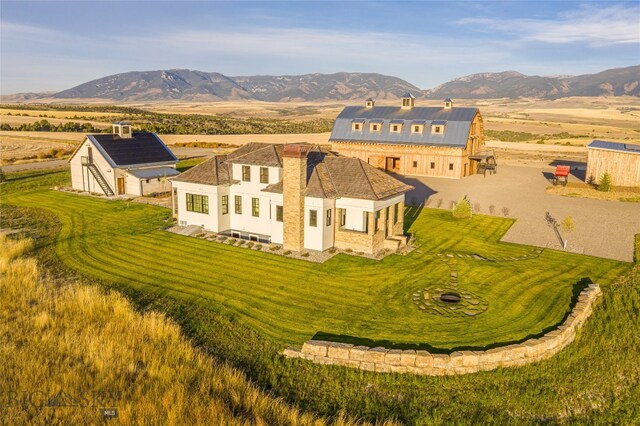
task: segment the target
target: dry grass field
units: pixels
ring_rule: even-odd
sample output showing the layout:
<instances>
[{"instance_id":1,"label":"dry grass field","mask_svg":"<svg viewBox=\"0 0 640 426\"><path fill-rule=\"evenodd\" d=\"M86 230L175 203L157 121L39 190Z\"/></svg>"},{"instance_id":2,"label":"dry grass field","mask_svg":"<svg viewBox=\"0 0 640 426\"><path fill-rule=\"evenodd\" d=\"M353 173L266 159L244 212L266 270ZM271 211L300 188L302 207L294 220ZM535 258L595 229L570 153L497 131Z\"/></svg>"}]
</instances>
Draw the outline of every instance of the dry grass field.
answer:
<instances>
[{"instance_id":1,"label":"dry grass field","mask_svg":"<svg viewBox=\"0 0 640 426\"><path fill-rule=\"evenodd\" d=\"M633 97L575 97L555 100L537 100L533 99L455 100L455 106L478 106L483 115L487 132L487 145L496 150L501 162L549 162L555 159L586 161L586 151L583 147L594 138L640 144L640 99ZM334 102L327 103L297 102L275 103L251 101L233 101L229 102L148 102L126 103L122 106L146 109L154 112L178 114L199 114L251 118L306 120L322 118L333 120L346 104L352 105L357 102L340 103ZM106 102L95 100L76 100L63 102L67 105L78 105L78 111L22 110L8 107L0 108L0 123L15 125L34 122L44 118L54 124L70 122L89 123L98 128L107 128L111 122L123 118L119 113L84 112L80 103L99 105ZM83 134L36 132L1 132L0 133L0 159L29 157L56 147L78 143L83 138ZM321 144L327 144L329 133L316 134L256 135L162 135L163 140L169 145L180 142L213 142L239 145L250 142L286 143L303 141ZM419 100L417 104L439 106L441 101ZM377 105L396 105L397 101L379 101Z\"/></svg>"}]
</instances>

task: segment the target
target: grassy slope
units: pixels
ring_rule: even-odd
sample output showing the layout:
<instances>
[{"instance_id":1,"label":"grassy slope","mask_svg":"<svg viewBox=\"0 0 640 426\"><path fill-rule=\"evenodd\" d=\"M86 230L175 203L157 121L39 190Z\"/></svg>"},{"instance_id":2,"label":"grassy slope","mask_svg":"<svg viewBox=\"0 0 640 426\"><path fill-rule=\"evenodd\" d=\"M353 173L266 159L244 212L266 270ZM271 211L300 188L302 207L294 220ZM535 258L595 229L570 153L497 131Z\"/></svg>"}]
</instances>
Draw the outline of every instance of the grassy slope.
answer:
<instances>
[{"instance_id":1,"label":"grassy slope","mask_svg":"<svg viewBox=\"0 0 640 426\"><path fill-rule=\"evenodd\" d=\"M427 425L438 424L537 424L544 422L615 424L634 424L640 416L640 372L637 348L640 340L636 324L640 323L640 266L636 266L634 272L605 287L602 301L574 343L550 360L528 366L462 376L438 377L369 373L345 368L312 364L304 361L286 360L277 355L281 345L270 340L243 324L217 312L216 306L167 297L152 298L145 291L137 292L130 286L117 286L132 296L143 309L153 309L167 312L198 345L211 355L240 367L262 386L308 410L331 416L340 410L367 420L395 418L409 424ZM31 226L37 234L46 237L38 239L45 259L55 258L55 249L46 233L56 234L60 225L55 217L45 211L28 209L15 211L15 224ZM28 191L43 185L53 185L69 178L64 172L32 179L23 179L12 183L13 190ZM54 259L51 265L57 274L63 269Z\"/></svg>"},{"instance_id":2,"label":"grassy slope","mask_svg":"<svg viewBox=\"0 0 640 426\"><path fill-rule=\"evenodd\" d=\"M0 388L5 392L39 392L32 401L35 405L62 390L73 398L78 398L81 407L39 408L30 405L2 407L3 420L11 424L45 423L52 424L101 423L99 407L118 408L117 424L139 423L142 418L146 424L259 424L324 425L325 421L305 414L262 392L237 370L204 356L201 351L192 347L177 325L158 313L137 313L126 298L115 292L104 294L97 287L68 283L63 285L42 278L42 271L32 258L20 257L22 252L28 251L31 240L10 240L0 235L0 301L3 307L0 311ZM91 397L92 390L105 393L99 402ZM335 424L352 424L340 421Z\"/></svg>"},{"instance_id":3,"label":"grassy slope","mask_svg":"<svg viewBox=\"0 0 640 426\"><path fill-rule=\"evenodd\" d=\"M45 190L7 194L6 201L24 206L44 208L56 214L63 224L57 242L57 254L66 265L88 276L141 290L216 306L263 334L282 344L300 344L318 332L352 336L395 343L421 343L440 349L459 347L480 347L519 340L559 323L570 307L573 286L584 277L606 285L629 266L622 263L546 250L538 259L514 262L492 263L463 259L456 260L461 288L470 290L489 302L489 310L474 318L448 318L424 314L411 303L411 294L426 285L438 285L448 280L449 269L434 255L439 252L477 253L490 258L525 255L529 247L497 242L510 225L510 220L481 216L465 221L453 220L448 212L434 210L408 211L408 218L413 221L410 231L416 233L423 246L406 257L394 256L378 261L340 255L321 265L175 235L159 230L169 218L168 210L140 204L104 200Z\"/></svg>"}]
</instances>

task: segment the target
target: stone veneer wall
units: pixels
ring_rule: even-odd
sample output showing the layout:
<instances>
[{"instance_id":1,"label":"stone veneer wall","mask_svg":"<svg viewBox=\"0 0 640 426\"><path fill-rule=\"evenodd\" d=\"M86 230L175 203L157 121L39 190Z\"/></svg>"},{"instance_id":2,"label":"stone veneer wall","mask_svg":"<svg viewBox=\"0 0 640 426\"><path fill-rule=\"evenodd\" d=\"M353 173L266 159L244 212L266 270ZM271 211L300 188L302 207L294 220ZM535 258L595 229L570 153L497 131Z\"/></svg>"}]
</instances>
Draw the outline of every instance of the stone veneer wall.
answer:
<instances>
[{"instance_id":1,"label":"stone veneer wall","mask_svg":"<svg viewBox=\"0 0 640 426\"><path fill-rule=\"evenodd\" d=\"M581 327L592 312L592 305L602 292L597 284L591 284L580 293L577 304L562 325L541 337L520 343L482 351L460 351L449 354L434 354L420 350L410 350L388 349L380 347L372 348L350 344L311 340L304 343L300 351L289 348L282 353L287 357L307 359L319 364L332 364L378 372L412 373L419 375L447 375L464 374L490 370L501 367L521 366L551 357L573 342L577 329Z\"/></svg>"}]
</instances>

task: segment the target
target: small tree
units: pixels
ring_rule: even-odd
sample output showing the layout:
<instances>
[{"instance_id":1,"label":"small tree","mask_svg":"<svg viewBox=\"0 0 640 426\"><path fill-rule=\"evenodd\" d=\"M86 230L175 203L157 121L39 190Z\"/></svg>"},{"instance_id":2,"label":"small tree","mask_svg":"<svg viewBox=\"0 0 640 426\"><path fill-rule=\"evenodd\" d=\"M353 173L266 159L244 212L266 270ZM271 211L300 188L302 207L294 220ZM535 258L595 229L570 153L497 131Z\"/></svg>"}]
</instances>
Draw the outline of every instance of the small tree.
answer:
<instances>
[{"instance_id":1,"label":"small tree","mask_svg":"<svg viewBox=\"0 0 640 426\"><path fill-rule=\"evenodd\" d=\"M575 230L575 227L573 219L571 216L566 216L563 220L560 225L561 228L568 234L569 234ZM563 248L567 249L566 248L568 241L568 239L564 239Z\"/></svg>"},{"instance_id":2,"label":"small tree","mask_svg":"<svg viewBox=\"0 0 640 426\"><path fill-rule=\"evenodd\" d=\"M597 188L598 191L605 192L610 192L612 187L611 177L608 173L604 173L599 182Z\"/></svg>"},{"instance_id":3,"label":"small tree","mask_svg":"<svg viewBox=\"0 0 640 426\"><path fill-rule=\"evenodd\" d=\"M471 218L472 214L472 211L470 203L466 196L462 196L458 201L453 209L452 214L454 218L464 219Z\"/></svg>"},{"instance_id":4,"label":"small tree","mask_svg":"<svg viewBox=\"0 0 640 426\"><path fill-rule=\"evenodd\" d=\"M0 168L0 182L4 182L6 180L6 176L3 171L1 167Z\"/></svg>"}]
</instances>

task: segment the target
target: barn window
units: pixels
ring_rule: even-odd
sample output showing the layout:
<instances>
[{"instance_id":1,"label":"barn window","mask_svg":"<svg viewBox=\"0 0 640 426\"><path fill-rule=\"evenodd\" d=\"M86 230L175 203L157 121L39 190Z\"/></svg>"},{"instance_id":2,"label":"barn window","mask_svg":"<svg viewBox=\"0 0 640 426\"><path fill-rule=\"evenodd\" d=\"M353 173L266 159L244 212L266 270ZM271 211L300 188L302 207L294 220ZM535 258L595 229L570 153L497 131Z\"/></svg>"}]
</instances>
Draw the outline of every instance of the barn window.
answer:
<instances>
[{"instance_id":1,"label":"barn window","mask_svg":"<svg viewBox=\"0 0 640 426\"><path fill-rule=\"evenodd\" d=\"M439 126L435 126L434 129L434 133L438 134L441 133L441 127Z\"/></svg>"},{"instance_id":2,"label":"barn window","mask_svg":"<svg viewBox=\"0 0 640 426\"><path fill-rule=\"evenodd\" d=\"M187 193L186 196L187 207L187 211L208 214L209 211L208 206L208 196L195 194L191 194Z\"/></svg>"},{"instance_id":3,"label":"barn window","mask_svg":"<svg viewBox=\"0 0 640 426\"><path fill-rule=\"evenodd\" d=\"M430 169L435 169L435 162L431 162L430 165Z\"/></svg>"},{"instance_id":4,"label":"barn window","mask_svg":"<svg viewBox=\"0 0 640 426\"><path fill-rule=\"evenodd\" d=\"M449 163L449 170L454 170L454 165L453 163Z\"/></svg>"},{"instance_id":5,"label":"barn window","mask_svg":"<svg viewBox=\"0 0 640 426\"><path fill-rule=\"evenodd\" d=\"M379 124L371 124L371 131L379 131L381 127Z\"/></svg>"},{"instance_id":6,"label":"barn window","mask_svg":"<svg viewBox=\"0 0 640 426\"><path fill-rule=\"evenodd\" d=\"M417 168L418 162L417 161L413 161L413 167L416 168Z\"/></svg>"},{"instance_id":7,"label":"barn window","mask_svg":"<svg viewBox=\"0 0 640 426\"><path fill-rule=\"evenodd\" d=\"M421 131L420 127L419 125L415 125L414 127L413 125L413 133L420 133Z\"/></svg>"}]
</instances>

